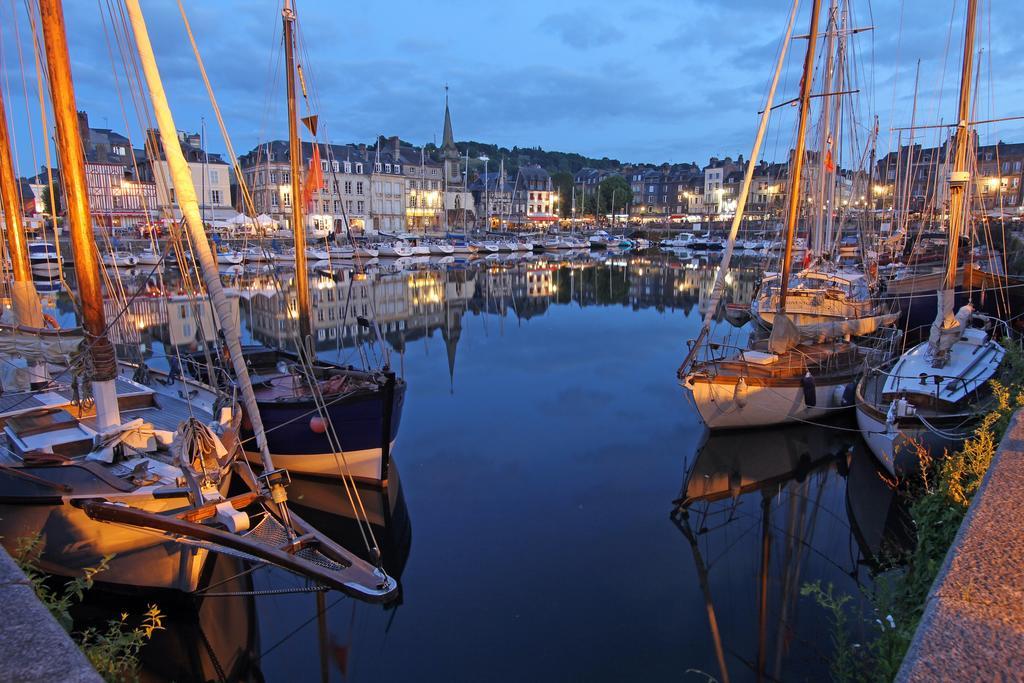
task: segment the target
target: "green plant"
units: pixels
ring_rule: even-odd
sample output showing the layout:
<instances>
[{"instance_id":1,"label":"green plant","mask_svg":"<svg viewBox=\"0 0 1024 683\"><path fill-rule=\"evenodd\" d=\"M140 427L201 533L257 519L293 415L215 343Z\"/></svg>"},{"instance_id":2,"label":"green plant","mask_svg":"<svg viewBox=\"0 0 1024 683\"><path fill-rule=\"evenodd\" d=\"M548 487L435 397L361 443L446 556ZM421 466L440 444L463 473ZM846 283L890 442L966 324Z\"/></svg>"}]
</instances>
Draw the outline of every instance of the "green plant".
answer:
<instances>
[{"instance_id":1,"label":"green plant","mask_svg":"<svg viewBox=\"0 0 1024 683\"><path fill-rule=\"evenodd\" d=\"M139 625L133 627L129 622L129 613L121 613L120 618L108 620L105 631L91 627L79 633L75 632L71 609L84 599L86 591L92 588L95 576L108 568L113 556L105 556L96 567L84 569L82 576L67 580L60 589L52 588L48 582L50 577L38 569L38 562L43 543L41 536L19 539L14 559L28 579L41 603L45 605L54 617L76 642L99 674L109 681L133 681L138 679L139 653L157 630L163 630L163 615L158 606L150 604Z\"/></svg>"},{"instance_id":2,"label":"green plant","mask_svg":"<svg viewBox=\"0 0 1024 683\"><path fill-rule=\"evenodd\" d=\"M802 594L811 597L830 614L833 631L832 675L836 681L892 680L897 673L922 616L927 597L971 503L997 451L999 443L1014 413L1024 407L1024 356L1017 346L1009 345L1000 380L990 381L995 406L982 419L970 437L959 450L933 459L921 448L917 449L922 475L914 482L904 482L903 496L910 501L910 512L916 534L915 548L903 557L891 558L890 565L898 568L877 579L872 591L866 596L872 607L872 616L860 615L860 621L868 627L867 644L854 647L849 632L851 619L845 607L851 596L835 596L831 585L825 590L818 583L803 585Z\"/></svg>"}]
</instances>

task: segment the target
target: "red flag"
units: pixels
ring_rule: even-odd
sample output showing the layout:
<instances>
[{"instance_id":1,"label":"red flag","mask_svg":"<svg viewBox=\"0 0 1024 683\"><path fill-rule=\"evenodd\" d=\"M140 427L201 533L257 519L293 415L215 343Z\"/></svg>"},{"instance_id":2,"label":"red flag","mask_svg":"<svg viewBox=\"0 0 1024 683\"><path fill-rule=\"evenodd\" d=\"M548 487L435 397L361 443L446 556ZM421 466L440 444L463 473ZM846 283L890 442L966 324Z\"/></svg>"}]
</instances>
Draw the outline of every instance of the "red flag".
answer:
<instances>
[{"instance_id":1,"label":"red flag","mask_svg":"<svg viewBox=\"0 0 1024 683\"><path fill-rule=\"evenodd\" d=\"M303 195L302 200L304 206L308 207L312 200L314 192L322 188L324 184L320 155L318 145L314 144L312 158L310 162L310 168L303 189Z\"/></svg>"},{"instance_id":2,"label":"red flag","mask_svg":"<svg viewBox=\"0 0 1024 683\"><path fill-rule=\"evenodd\" d=\"M830 135L827 141L827 147L824 162L826 172L833 173L835 172L836 168L832 153L832 139Z\"/></svg>"}]
</instances>

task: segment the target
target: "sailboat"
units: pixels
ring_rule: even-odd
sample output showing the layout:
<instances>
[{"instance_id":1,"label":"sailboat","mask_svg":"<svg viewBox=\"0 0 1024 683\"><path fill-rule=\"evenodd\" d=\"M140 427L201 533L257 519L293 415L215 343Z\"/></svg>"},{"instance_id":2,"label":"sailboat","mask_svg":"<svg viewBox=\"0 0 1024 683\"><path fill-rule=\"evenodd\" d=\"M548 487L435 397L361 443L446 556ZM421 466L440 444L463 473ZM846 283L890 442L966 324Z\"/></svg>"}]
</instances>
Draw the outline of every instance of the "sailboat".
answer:
<instances>
[{"instance_id":1,"label":"sailboat","mask_svg":"<svg viewBox=\"0 0 1024 683\"><path fill-rule=\"evenodd\" d=\"M952 165L948 177L948 213L945 272L940 288L936 291L937 309L927 340L908 350L893 362L874 366L857 385L856 408L858 422L872 451L887 470L892 474L915 471L917 444L933 455L959 447L992 402L989 380L996 376L1006 352L997 339L1010 336L1006 323L994 317L977 313L970 302L954 313L954 301L958 278L958 249L970 216L970 194L973 180L969 158L974 148L974 135L971 123L972 71L978 0L968 0L956 129L952 142L954 147Z\"/></svg>"},{"instance_id":2,"label":"sailboat","mask_svg":"<svg viewBox=\"0 0 1024 683\"><path fill-rule=\"evenodd\" d=\"M107 330L100 280L99 262L92 226L61 0L40 0L39 8L59 154L84 326L90 342L86 350L92 398L8 411L3 420L6 443L0 464L0 536L12 552L23 539L31 539L39 568L49 573L67 576L106 564L96 580L124 586L195 591L211 551L236 553L298 573L321 584L373 602L394 599L398 585L386 573L324 537L287 509L286 473L275 469L267 451L258 412L249 413L264 457L266 474L257 481L246 469L238 470L250 490L229 498L226 491L234 473L237 426L240 415L231 402L221 403L216 417L186 394L182 397L118 391L123 382ZM208 291L222 321L229 321L228 305L203 229L190 171L182 155L139 4L134 0L125 2L181 205ZM225 324L226 343L236 349L241 400L254 406L251 386L240 350L238 325Z\"/></svg>"},{"instance_id":3,"label":"sailboat","mask_svg":"<svg viewBox=\"0 0 1024 683\"><path fill-rule=\"evenodd\" d=\"M847 25L848 7L845 2L841 11L839 0L831 0L826 21L824 69L822 73L823 91L818 137L817 163L812 165L815 200L812 205L807 251L804 257L804 268L788 277L785 313L792 322L799 325L868 318L889 313L889 306L877 302L877 282L861 269L835 261L841 224L847 215L838 199L843 136L841 128L846 110L855 111L854 105L843 102L853 96L846 90L849 52L846 40L852 32ZM780 273L767 273L751 306L752 315L761 324L770 328L780 310Z\"/></svg>"},{"instance_id":4,"label":"sailboat","mask_svg":"<svg viewBox=\"0 0 1024 683\"><path fill-rule=\"evenodd\" d=\"M298 323L298 347L296 352L254 345L243 348L245 360L254 375L256 400L275 462L292 472L331 477L347 477L382 485L387 484L391 450L398 433L407 383L385 364L378 369L358 369L317 359L314 349L303 201L291 202L291 224L294 237L295 283L296 296L295 313ZM297 71L294 34L296 14L287 2L283 15L292 197L302 197L302 154L296 102ZM241 433L247 459L254 464L261 465L249 420L244 420ZM379 246L379 257L413 255L408 241L397 238L394 243ZM216 377L210 377L202 354L193 355L190 367L199 379L216 385ZM229 366L229 358L218 359L232 382L238 375ZM316 117L307 117L307 126Z\"/></svg>"},{"instance_id":5,"label":"sailboat","mask_svg":"<svg viewBox=\"0 0 1024 683\"><path fill-rule=\"evenodd\" d=\"M853 387L865 363L880 363L889 358L900 333L886 326L896 322L895 314L798 326L789 319L787 301L793 247L802 196L801 183L817 33L821 0L813 1L810 32L805 55L796 146L791 165L789 203L779 297L779 312L769 338L752 336L745 346L707 343L705 358L698 360L697 354L704 349L732 256L783 63L785 48L781 49L771 89L747 166L725 253L714 287L713 304L707 311L698 338L691 342L690 350L678 372L685 395L710 429L759 427L821 418L853 406ZM870 334L874 337L851 342L851 337L864 337Z\"/></svg>"}]
</instances>

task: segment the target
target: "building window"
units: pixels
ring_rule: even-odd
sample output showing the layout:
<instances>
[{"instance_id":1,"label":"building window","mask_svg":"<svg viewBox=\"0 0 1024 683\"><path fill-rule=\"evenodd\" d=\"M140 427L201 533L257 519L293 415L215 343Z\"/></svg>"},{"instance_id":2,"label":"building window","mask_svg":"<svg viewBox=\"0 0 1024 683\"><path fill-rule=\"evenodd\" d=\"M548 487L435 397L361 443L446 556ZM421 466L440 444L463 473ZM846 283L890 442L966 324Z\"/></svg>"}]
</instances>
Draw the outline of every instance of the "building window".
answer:
<instances>
[{"instance_id":1,"label":"building window","mask_svg":"<svg viewBox=\"0 0 1024 683\"><path fill-rule=\"evenodd\" d=\"M351 194L352 190L352 182L350 181L345 181L344 184L344 193L347 194Z\"/></svg>"},{"instance_id":2,"label":"building window","mask_svg":"<svg viewBox=\"0 0 1024 683\"><path fill-rule=\"evenodd\" d=\"M283 200L283 204L286 208L291 206L291 198L290 193L286 192L282 195Z\"/></svg>"},{"instance_id":3,"label":"building window","mask_svg":"<svg viewBox=\"0 0 1024 683\"><path fill-rule=\"evenodd\" d=\"M363 214L365 209L365 205L364 201L358 201L357 204L357 211L359 214Z\"/></svg>"},{"instance_id":4,"label":"building window","mask_svg":"<svg viewBox=\"0 0 1024 683\"><path fill-rule=\"evenodd\" d=\"M364 194L364 183L361 181L357 181L356 184L356 195L360 195Z\"/></svg>"},{"instance_id":5,"label":"building window","mask_svg":"<svg viewBox=\"0 0 1024 683\"><path fill-rule=\"evenodd\" d=\"M331 164L333 172L335 173L339 172L339 162L335 161L332 161Z\"/></svg>"},{"instance_id":6,"label":"building window","mask_svg":"<svg viewBox=\"0 0 1024 683\"><path fill-rule=\"evenodd\" d=\"M352 171L352 166L351 162L347 161L344 164L344 172L347 173L351 173Z\"/></svg>"},{"instance_id":7,"label":"building window","mask_svg":"<svg viewBox=\"0 0 1024 683\"><path fill-rule=\"evenodd\" d=\"M211 190L211 203L217 205L222 204L221 191L219 190Z\"/></svg>"},{"instance_id":8,"label":"building window","mask_svg":"<svg viewBox=\"0 0 1024 683\"><path fill-rule=\"evenodd\" d=\"M392 168L390 163L386 163L388 164L385 164L385 172L387 173L391 173Z\"/></svg>"},{"instance_id":9,"label":"building window","mask_svg":"<svg viewBox=\"0 0 1024 683\"><path fill-rule=\"evenodd\" d=\"M381 163L379 162L375 162L374 167L374 172L378 173L381 172Z\"/></svg>"},{"instance_id":10,"label":"building window","mask_svg":"<svg viewBox=\"0 0 1024 683\"><path fill-rule=\"evenodd\" d=\"M393 168L395 174L400 174L401 172L401 168L400 164L395 164Z\"/></svg>"},{"instance_id":11,"label":"building window","mask_svg":"<svg viewBox=\"0 0 1024 683\"><path fill-rule=\"evenodd\" d=\"M277 194L278 193L272 193L271 198L271 202L272 206L276 207L279 206L279 198Z\"/></svg>"},{"instance_id":12,"label":"building window","mask_svg":"<svg viewBox=\"0 0 1024 683\"><path fill-rule=\"evenodd\" d=\"M290 183L291 181L290 175L290 171L282 171L282 183Z\"/></svg>"},{"instance_id":13,"label":"building window","mask_svg":"<svg viewBox=\"0 0 1024 683\"><path fill-rule=\"evenodd\" d=\"M210 172L210 179L212 183L219 183L219 171L213 168Z\"/></svg>"}]
</instances>

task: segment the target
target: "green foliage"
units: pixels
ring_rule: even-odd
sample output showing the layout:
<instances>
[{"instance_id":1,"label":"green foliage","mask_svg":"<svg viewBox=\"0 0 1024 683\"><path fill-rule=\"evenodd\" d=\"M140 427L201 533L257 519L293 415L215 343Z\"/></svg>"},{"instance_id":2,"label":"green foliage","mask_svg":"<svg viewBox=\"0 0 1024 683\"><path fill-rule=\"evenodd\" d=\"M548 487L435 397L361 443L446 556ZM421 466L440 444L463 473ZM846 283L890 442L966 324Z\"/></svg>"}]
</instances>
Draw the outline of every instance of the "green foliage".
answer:
<instances>
[{"instance_id":1,"label":"green foliage","mask_svg":"<svg viewBox=\"0 0 1024 683\"><path fill-rule=\"evenodd\" d=\"M861 620L874 630L867 645L854 653L848 636L849 622L844 609L847 599L834 597L831 587L826 591L817 584L804 585L802 593L813 597L833 618L833 677L843 681L892 680L899 668L922 616L928 594L1014 413L1024 407L1024 357L1017 346L1010 345L999 380L990 381L995 407L984 416L972 435L959 450L934 460L920 447L921 478L908 483L904 495L912 500L910 511L916 531L916 545L907 557L894 558L894 566L901 565L902 569L879 579L868 598L874 609L875 618Z\"/></svg>"},{"instance_id":2,"label":"green foliage","mask_svg":"<svg viewBox=\"0 0 1024 683\"><path fill-rule=\"evenodd\" d=\"M79 633L75 632L71 609L84 599L86 591L92 588L95 576L108 568L112 556L105 556L96 567L84 569L82 577L68 579L59 590L50 587L47 582L48 577L38 569L38 561L42 548L42 536L19 539L14 559L28 579L41 603L45 605L61 626L72 636L97 672L108 681L138 681L139 653L157 630L163 630L163 616L157 605L150 605L137 627L129 624L129 613L121 613L118 619L109 619L105 629L88 628Z\"/></svg>"},{"instance_id":3,"label":"green foliage","mask_svg":"<svg viewBox=\"0 0 1024 683\"><path fill-rule=\"evenodd\" d=\"M612 213L613 209L617 213L621 213L626 206L633 202L633 192L628 182L624 177L615 175L604 179L599 184L601 204L600 209L601 213Z\"/></svg>"},{"instance_id":4,"label":"green foliage","mask_svg":"<svg viewBox=\"0 0 1024 683\"><path fill-rule=\"evenodd\" d=\"M59 215L61 210L60 193L51 191L51 187L48 183L43 189L41 198L44 205L43 212L48 214Z\"/></svg>"},{"instance_id":5,"label":"green foliage","mask_svg":"<svg viewBox=\"0 0 1024 683\"><path fill-rule=\"evenodd\" d=\"M559 214L563 217L570 217L572 209L573 183L574 184L573 174L568 172L556 172L551 177L554 191L558 193L561 198L559 209Z\"/></svg>"}]
</instances>

